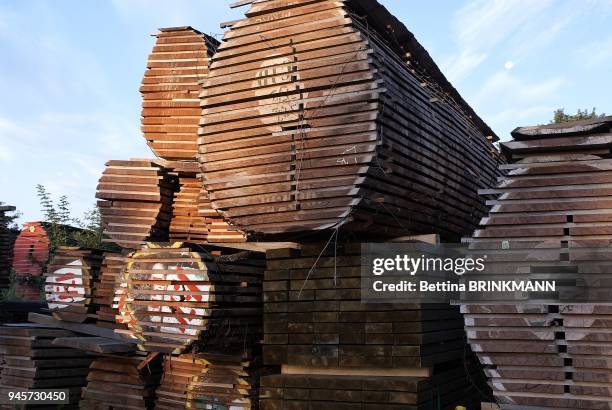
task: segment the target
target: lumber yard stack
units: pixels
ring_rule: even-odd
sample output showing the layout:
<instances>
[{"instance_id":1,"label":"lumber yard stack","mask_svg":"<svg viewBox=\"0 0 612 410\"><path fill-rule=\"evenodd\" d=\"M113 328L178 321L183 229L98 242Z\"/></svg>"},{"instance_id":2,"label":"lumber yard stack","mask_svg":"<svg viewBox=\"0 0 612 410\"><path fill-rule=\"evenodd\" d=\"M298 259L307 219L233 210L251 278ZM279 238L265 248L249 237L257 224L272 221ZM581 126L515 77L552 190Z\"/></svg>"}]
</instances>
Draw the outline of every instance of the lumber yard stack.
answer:
<instances>
[{"instance_id":1,"label":"lumber yard stack","mask_svg":"<svg viewBox=\"0 0 612 410\"><path fill-rule=\"evenodd\" d=\"M34 281L41 276L46 268L49 256L49 238L42 223L38 222L27 222L24 226L15 241L13 251L12 266L18 281L17 288L17 292L24 300L37 301L41 301L41 293L39 288Z\"/></svg>"},{"instance_id":2,"label":"lumber yard stack","mask_svg":"<svg viewBox=\"0 0 612 410\"><path fill-rule=\"evenodd\" d=\"M112 355L97 358L90 364L87 387L83 388L80 409L101 410L123 409L130 410L146 410L154 408L155 391L160 381L162 373L162 356L157 356L150 361L146 355L123 356Z\"/></svg>"},{"instance_id":3,"label":"lumber yard stack","mask_svg":"<svg viewBox=\"0 0 612 410\"><path fill-rule=\"evenodd\" d=\"M301 244L301 249L268 250L264 287L264 364L281 366L281 374L262 377L261 403L262 409L302 408L306 409L365 408L413 409L450 408L460 404L474 409L479 401L478 392L466 372L468 368L477 378L478 371L467 358L471 354L465 340L462 318L457 307L443 304L366 304L361 302L361 272L360 243L340 242L321 252L322 243Z\"/></svg>"},{"instance_id":4,"label":"lumber yard stack","mask_svg":"<svg viewBox=\"0 0 612 410\"><path fill-rule=\"evenodd\" d=\"M225 353L205 353L183 354L177 357L165 356L164 365L164 378L156 393L158 398L155 408L162 410L190 408L249 409L258 408L258 387L259 367L258 363L251 362L244 354L231 354Z\"/></svg>"},{"instance_id":5,"label":"lumber yard stack","mask_svg":"<svg viewBox=\"0 0 612 410\"><path fill-rule=\"evenodd\" d=\"M487 209L477 190L491 185L499 173L497 169L500 159L492 143L497 137L463 100L408 30L383 7L373 0L287 2L275 1L253 1L244 19L232 22L212 59L208 76L202 82L201 100L202 112L198 158L202 166L204 185L210 196L212 206L239 228L249 233L274 234L322 230L343 225L343 229L371 236L390 237L413 233L440 233L444 240L456 240L470 233Z\"/></svg>"},{"instance_id":6,"label":"lumber yard stack","mask_svg":"<svg viewBox=\"0 0 612 410\"><path fill-rule=\"evenodd\" d=\"M142 131L149 146L157 156L170 160L186 160L195 161L197 150L196 140L199 115L199 82L208 74L210 57L218 45L217 40L190 27L161 28L156 35L156 43L147 61L147 67L140 89L143 98L142 113Z\"/></svg>"},{"instance_id":7,"label":"lumber yard stack","mask_svg":"<svg viewBox=\"0 0 612 410\"><path fill-rule=\"evenodd\" d=\"M115 291L116 287L120 286L117 279L122 276L124 270L127 265L127 254L116 252L104 252L99 279L96 283L93 300L94 304L98 307L94 315L92 315L96 320L98 326L113 328L123 328L125 327L117 322L116 317L119 313L117 309L114 305Z\"/></svg>"},{"instance_id":8,"label":"lumber yard stack","mask_svg":"<svg viewBox=\"0 0 612 410\"><path fill-rule=\"evenodd\" d=\"M136 249L147 240L163 240L167 237L172 211L172 197L177 185L176 178L168 173L165 168L151 160L111 160L106 163L106 167L99 181L96 196L104 227L104 232L112 241L125 248Z\"/></svg>"},{"instance_id":9,"label":"lumber yard stack","mask_svg":"<svg viewBox=\"0 0 612 410\"><path fill-rule=\"evenodd\" d=\"M47 267L47 272L45 276L45 294L49 309L57 319L81 323L85 322L96 309L92 299L95 284L98 280L102 261L102 255L99 251L74 247L58 247Z\"/></svg>"},{"instance_id":10,"label":"lumber yard stack","mask_svg":"<svg viewBox=\"0 0 612 410\"><path fill-rule=\"evenodd\" d=\"M139 348L144 351L165 353L163 378L156 408L184 408L188 406L238 406L235 408L252 408L257 402L258 375L261 367L259 343L262 337L262 314L261 291L265 261L261 252L236 249L229 244L223 248L210 245L197 245L175 242L171 244L150 243L130 255L124 275L124 283L117 297L120 317L139 341Z\"/></svg>"},{"instance_id":11,"label":"lumber yard stack","mask_svg":"<svg viewBox=\"0 0 612 410\"><path fill-rule=\"evenodd\" d=\"M117 340L61 340L63 344L101 353L91 365L87 387L83 392L83 408L109 408L103 397L114 392L111 405L120 408L186 408L393 408L402 409L451 408L459 404L475 407L479 395L469 374L478 373L469 357L459 308L445 305L360 303L359 242L407 235L436 233L447 241L456 241L473 230L487 209L477 190L493 185L502 159L493 145L497 137L463 100L408 30L374 0L283 2L278 0L252 1L244 19L230 22L222 44L190 27L160 29L142 83L142 132L157 159L109 160L96 193L107 238L124 249L120 254L104 254L99 283L90 295L101 309L85 314L100 321L96 331L109 331L113 315L120 328L113 331L137 339L138 354ZM303 241L282 247L269 241L294 240L297 235ZM327 249L329 233L339 242ZM164 370L156 392L152 393L162 366Z\"/></svg>"},{"instance_id":12,"label":"lumber yard stack","mask_svg":"<svg viewBox=\"0 0 612 410\"><path fill-rule=\"evenodd\" d=\"M3 397L0 401L0 409L15 409L15 404L6 404L8 391L42 389L67 390L69 403L61 406L66 409L74 409L78 407L82 387L87 384L88 367L94 358L79 350L54 346L51 342L58 337L69 337L75 335L71 332L33 324L0 325L0 353L4 362L0 375L0 393ZM27 405L23 408L52 409L58 405Z\"/></svg>"},{"instance_id":13,"label":"lumber yard stack","mask_svg":"<svg viewBox=\"0 0 612 410\"><path fill-rule=\"evenodd\" d=\"M9 274L11 266L14 239L8 225L9 221L7 213L17 210L14 206L3 205L0 201L0 288L8 287L9 283Z\"/></svg>"},{"instance_id":14,"label":"lumber yard stack","mask_svg":"<svg viewBox=\"0 0 612 410\"><path fill-rule=\"evenodd\" d=\"M610 409L612 401L612 380L610 376L612 307L610 303L610 249L612 210L609 185L611 178L612 116L574 123L517 128L512 132L513 140L502 144L502 149L511 162L503 167L509 171L496 188L482 190L483 194L492 196L490 214L482 219L480 227L469 240L471 248L487 254L493 261L491 272L515 279L561 279L557 283L570 283L583 290L585 298L566 301L559 299L543 303L525 298L524 302L464 304L465 324L470 344L484 366L491 386L503 409Z\"/></svg>"},{"instance_id":15,"label":"lumber yard stack","mask_svg":"<svg viewBox=\"0 0 612 410\"><path fill-rule=\"evenodd\" d=\"M221 337L224 344L243 346L249 340L259 340L261 335L256 332L261 326L261 288L264 260L257 253L248 251L240 252L230 249L223 250L174 242L170 245L150 243L131 255L124 273L127 285L125 309L131 318L127 326L140 341L141 350L175 354L181 353L204 337L209 345Z\"/></svg>"},{"instance_id":16,"label":"lumber yard stack","mask_svg":"<svg viewBox=\"0 0 612 410\"><path fill-rule=\"evenodd\" d=\"M202 244L211 243L244 242L246 238L244 234L231 226L211 207L207 192L202 185L198 164L194 161L187 162L167 161L163 163L178 177L179 188L174 192L172 217L169 229L169 240L174 241L183 241Z\"/></svg>"}]
</instances>

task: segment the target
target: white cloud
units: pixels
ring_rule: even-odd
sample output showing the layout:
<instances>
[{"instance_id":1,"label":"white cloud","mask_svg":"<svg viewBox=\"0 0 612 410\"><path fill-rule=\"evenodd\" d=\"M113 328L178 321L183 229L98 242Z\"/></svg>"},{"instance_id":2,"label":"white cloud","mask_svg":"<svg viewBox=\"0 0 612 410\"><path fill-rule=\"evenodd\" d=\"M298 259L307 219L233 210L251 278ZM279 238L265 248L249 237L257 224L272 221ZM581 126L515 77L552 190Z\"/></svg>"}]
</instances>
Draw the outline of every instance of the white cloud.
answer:
<instances>
[{"instance_id":1,"label":"white cloud","mask_svg":"<svg viewBox=\"0 0 612 410\"><path fill-rule=\"evenodd\" d=\"M517 103L523 101L526 103L533 103L551 98L560 89L564 82L563 77L557 77L538 83L528 83L519 77L514 75L507 71L499 71L490 77L484 84L475 101L480 104L487 102L502 101Z\"/></svg>"},{"instance_id":2,"label":"white cloud","mask_svg":"<svg viewBox=\"0 0 612 410\"><path fill-rule=\"evenodd\" d=\"M607 65L612 65L612 35L606 38L598 39L585 45L574 53L577 58L586 66L590 68L606 64Z\"/></svg>"},{"instance_id":3,"label":"white cloud","mask_svg":"<svg viewBox=\"0 0 612 410\"><path fill-rule=\"evenodd\" d=\"M473 100L476 109L497 132L502 140L507 139L511 130L517 126L541 123L551 116L556 107L553 102L558 100L566 83L566 79L561 76L548 79L540 82L528 81L508 70L503 70L497 72L487 79Z\"/></svg>"},{"instance_id":4,"label":"white cloud","mask_svg":"<svg viewBox=\"0 0 612 410\"><path fill-rule=\"evenodd\" d=\"M560 6L551 0L543 0L535 2L530 0L472 0L454 14L453 32L457 50L447 57L442 66L450 81L458 81L466 77L501 49L514 62L527 57L550 44L577 15L581 9L571 4Z\"/></svg>"}]
</instances>

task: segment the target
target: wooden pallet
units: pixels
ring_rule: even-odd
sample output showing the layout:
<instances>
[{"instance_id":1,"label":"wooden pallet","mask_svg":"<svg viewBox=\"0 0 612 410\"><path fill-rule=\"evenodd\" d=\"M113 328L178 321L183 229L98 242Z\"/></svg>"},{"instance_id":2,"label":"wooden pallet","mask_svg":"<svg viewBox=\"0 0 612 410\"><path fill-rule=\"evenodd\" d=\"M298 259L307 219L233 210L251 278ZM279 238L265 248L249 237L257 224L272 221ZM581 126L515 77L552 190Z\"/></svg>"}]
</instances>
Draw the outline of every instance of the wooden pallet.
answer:
<instances>
[{"instance_id":1,"label":"wooden pallet","mask_svg":"<svg viewBox=\"0 0 612 410\"><path fill-rule=\"evenodd\" d=\"M118 314L118 310L112 306L115 294L115 288L117 283L117 279L122 276L123 271L127 264L127 254L116 252L105 252L100 270L99 280L96 283L93 296L93 301L97 307L95 314L91 316L95 319L97 325L102 327L117 328L125 328L125 326L116 322L116 317Z\"/></svg>"},{"instance_id":2,"label":"wooden pallet","mask_svg":"<svg viewBox=\"0 0 612 410\"><path fill-rule=\"evenodd\" d=\"M8 225L8 217L7 213L13 212L17 209L13 206L3 205L0 201L0 288L8 287L9 283L9 272L11 265L14 239Z\"/></svg>"},{"instance_id":3,"label":"wooden pallet","mask_svg":"<svg viewBox=\"0 0 612 410\"><path fill-rule=\"evenodd\" d=\"M46 231L41 222L27 222L17 237L14 244L13 249L12 267L17 277L22 280L26 277L33 277L42 276L49 258L49 239ZM17 292L26 300L41 301L41 292L39 288L33 284L23 283L17 284Z\"/></svg>"},{"instance_id":4,"label":"wooden pallet","mask_svg":"<svg viewBox=\"0 0 612 410\"><path fill-rule=\"evenodd\" d=\"M189 348L194 342L209 344L217 343L221 338L226 345L237 344L241 346L248 340L260 338L261 314L261 285L264 262L260 253L228 248L216 248L209 245L190 245L177 242L169 245L149 243L130 257L123 281L116 297L121 319L141 342L141 350L178 354Z\"/></svg>"},{"instance_id":5,"label":"wooden pallet","mask_svg":"<svg viewBox=\"0 0 612 410\"><path fill-rule=\"evenodd\" d=\"M289 408L345 408L375 408L384 404L394 408L431 408L432 379L441 376L441 369L453 373L452 381L444 383L445 393L440 392L441 402L461 404L460 398L471 404L476 403L478 394L464 371L474 366L465 364L470 352L465 340L462 318L457 307L439 304L406 303L402 304L364 304L361 300L361 271L360 244L340 241L323 251L325 243L301 243L301 249L268 250L264 285L264 338L263 357L265 365L282 365L282 376L271 376L268 385L270 392L262 393L262 408L274 409ZM421 382L431 386L421 391L384 388L385 384L394 382L411 384ZM334 387L322 387L328 381L330 386L355 385L355 391L342 397L342 392L333 393ZM479 370L474 367L472 377L477 381ZM377 400L364 398L369 394L381 397ZM411 398L389 399L394 394ZM362 384L367 378L373 387ZM326 391L311 391L307 389L322 389ZM319 388L310 383L321 383Z\"/></svg>"},{"instance_id":6,"label":"wooden pallet","mask_svg":"<svg viewBox=\"0 0 612 410\"><path fill-rule=\"evenodd\" d=\"M98 358L92 362L87 379L87 386L83 388L80 408L90 410L109 410L116 409L137 410L154 409L155 389L159 384L162 374L162 357L158 356L152 360L148 360L145 354L133 356L106 356Z\"/></svg>"},{"instance_id":7,"label":"wooden pallet","mask_svg":"<svg viewBox=\"0 0 612 410\"><path fill-rule=\"evenodd\" d=\"M104 232L112 241L125 248L135 249L148 240L166 240L172 212L172 198L177 186L177 182L175 176L168 174L166 169L152 160L111 160L106 163L106 167L98 184L96 196L101 214L104 227Z\"/></svg>"},{"instance_id":8,"label":"wooden pallet","mask_svg":"<svg viewBox=\"0 0 612 410\"><path fill-rule=\"evenodd\" d=\"M149 146L157 156L171 160L195 160L197 152L197 132L200 114L198 93L200 88L199 83L208 74L209 60L218 44L217 40L190 27L161 28L156 35L156 43L149 57L140 89L143 98L142 111L142 131Z\"/></svg>"},{"instance_id":9,"label":"wooden pallet","mask_svg":"<svg viewBox=\"0 0 612 410\"><path fill-rule=\"evenodd\" d=\"M221 354L199 353L181 355L177 357L165 356L163 381L157 392L157 399L155 408L162 410L191 408L232 409L252 409L257 408L258 394L258 376L256 368L250 360L245 358L240 354Z\"/></svg>"},{"instance_id":10,"label":"wooden pallet","mask_svg":"<svg viewBox=\"0 0 612 410\"><path fill-rule=\"evenodd\" d=\"M609 154L612 143L612 116L603 119L556 125L518 128L513 133L514 140L501 145L511 162L503 168L509 171L497 187L480 191L491 198L488 202L492 207L488 216L482 219L480 227L468 241L471 248L489 255L488 273L517 279L544 278L578 281L590 287L591 295L610 290L610 285L604 274L612 273L608 262L612 253L609 249L610 232L609 223L612 218L612 203L608 186L612 173L612 161ZM567 408L576 409L609 409L612 401L612 379L610 373L612 350L608 349L612 307L605 299L600 303L571 304L560 302L537 303L526 296L524 303L498 304L491 303L467 304L462 306L467 334L471 345L483 364L493 390L503 409Z\"/></svg>"},{"instance_id":11,"label":"wooden pallet","mask_svg":"<svg viewBox=\"0 0 612 410\"><path fill-rule=\"evenodd\" d=\"M85 322L96 309L92 299L94 287L99 277L102 260L101 252L87 249L81 249L77 247L59 247L55 252L53 258L48 265L45 275L45 295L49 309L57 319L81 323Z\"/></svg>"},{"instance_id":12,"label":"wooden pallet","mask_svg":"<svg viewBox=\"0 0 612 410\"><path fill-rule=\"evenodd\" d=\"M35 324L27 323L0 327L0 355L4 362L0 375L0 393L4 398L9 390L45 389L67 389L70 403L61 408L77 408L80 397L81 387L85 386L88 368L93 358L78 350L52 346L53 338L71 336L75 333L64 330L50 328ZM13 405L0 405L0 409L14 409ZM54 405L48 405L47 408L58 408ZM29 404L26 408L32 408Z\"/></svg>"},{"instance_id":13,"label":"wooden pallet","mask_svg":"<svg viewBox=\"0 0 612 410\"><path fill-rule=\"evenodd\" d=\"M212 206L236 226L250 233L278 234L331 228L339 226L371 236L396 236L412 233L440 232L445 238L457 239L472 230L487 209L476 191L490 185L498 174L497 166L501 160L491 142L497 138L461 98L408 30L374 0L354 0L345 2L315 1L285 3L281 1L253 2L244 19L233 22L214 56L201 93L202 116L199 143L199 157Z\"/></svg>"}]
</instances>

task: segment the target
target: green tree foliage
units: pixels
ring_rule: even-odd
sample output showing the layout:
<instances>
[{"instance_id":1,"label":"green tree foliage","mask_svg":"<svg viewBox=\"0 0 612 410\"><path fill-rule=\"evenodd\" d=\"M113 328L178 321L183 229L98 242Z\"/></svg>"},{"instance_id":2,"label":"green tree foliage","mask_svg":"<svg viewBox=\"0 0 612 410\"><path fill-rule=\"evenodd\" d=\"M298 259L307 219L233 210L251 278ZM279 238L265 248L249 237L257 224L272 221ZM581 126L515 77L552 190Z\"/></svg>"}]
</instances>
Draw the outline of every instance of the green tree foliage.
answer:
<instances>
[{"instance_id":1,"label":"green tree foliage","mask_svg":"<svg viewBox=\"0 0 612 410\"><path fill-rule=\"evenodd\" d=\"M560 108L554 111L554 115L551 124L555 124L575 121L592 119L601 118L605 117L605 113L599 114L596 113L596 108L593 108L590 112L586 109L584 110L578 109L576 114L573 115L564 113L564 108Z\"/></svg>"},{"instance_id":2,"label":"green tree foliage","mask_svg":"<svg viewBox=\"0 0 612 410\"><path fill-rule=\"evenodd\" d=\"M101 217L99 210L95 205L92 210L85 212L82 218L75 218L71 216L70 205L68 198L63 194L55 204L50 194L44 186L39 184L36 188L45 220L48 224L47 231L51 246L50 252L52 253L60 246L77 246L87 248L92 248L105 249L108 247L102 242L103 236L103 231Z\"/></svg>"}]
</instances>

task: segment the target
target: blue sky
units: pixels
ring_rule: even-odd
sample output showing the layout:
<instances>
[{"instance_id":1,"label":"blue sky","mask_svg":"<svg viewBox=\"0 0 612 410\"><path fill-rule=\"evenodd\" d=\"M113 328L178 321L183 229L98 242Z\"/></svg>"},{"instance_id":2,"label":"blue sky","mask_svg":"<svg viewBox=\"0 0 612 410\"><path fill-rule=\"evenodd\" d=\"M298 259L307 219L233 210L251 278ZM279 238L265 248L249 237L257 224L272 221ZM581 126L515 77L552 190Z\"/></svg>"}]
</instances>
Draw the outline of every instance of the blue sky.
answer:
<instances>
[{"instance_id":1,"label":"blue sky","mask_svg":"<svg viewBox=\"0 0 612 410\"><path fill-rule=\"evenodd\" d=\"M41 217L34 186L44 184L56 198L63 194L69 196L75 217L93 207L96 183L106 160L152 156L139 130L141 100L138 89L156 28L189 25L207 33L220 34L219 22L241 18L244 8L230 10L225 0L110 0L104 1L54 0L2 0L0 9L0 200L17 206L24 214L21 220L35 220ZM514 127L548 122L555 108L564 107L569 112L591 107L612 114L612 0L443 0L433 1L381 0L411 30L463 96L504 141Z\"/></svg>"}]
</instances>

